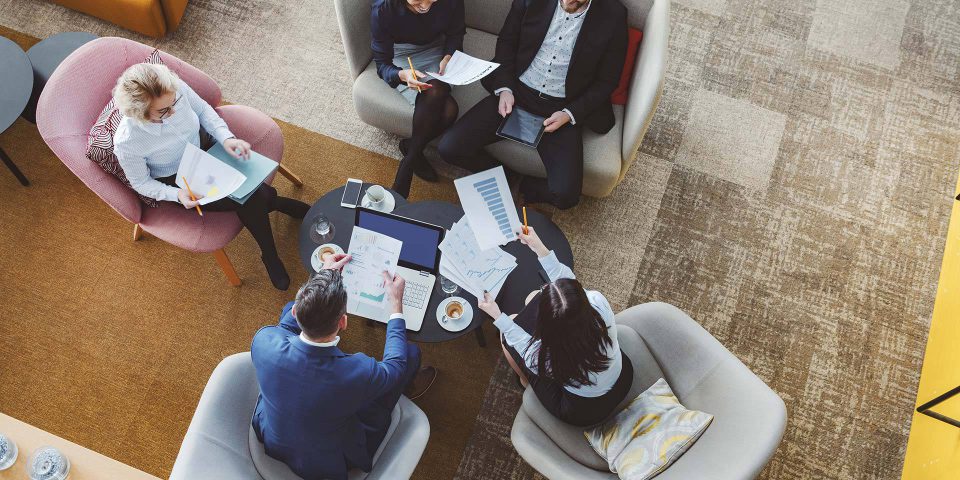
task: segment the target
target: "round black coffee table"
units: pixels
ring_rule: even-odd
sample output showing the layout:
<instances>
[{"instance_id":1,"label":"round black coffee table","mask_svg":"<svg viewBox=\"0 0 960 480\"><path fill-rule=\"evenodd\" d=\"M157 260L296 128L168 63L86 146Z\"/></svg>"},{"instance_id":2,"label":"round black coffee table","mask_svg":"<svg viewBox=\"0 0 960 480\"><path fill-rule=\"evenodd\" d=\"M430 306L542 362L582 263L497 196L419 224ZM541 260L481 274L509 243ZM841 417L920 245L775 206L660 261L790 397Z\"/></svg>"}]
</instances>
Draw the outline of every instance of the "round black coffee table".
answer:
<instances>
[{"instance_id":1,"label":"round black coffee table","mask_svg":"<svg viewBox=\"0 0 960 480\"><path fill-rule=\"evenodd\" d=\"M322 213L334 224L335 234L331 241L346 250L351 236L356 210L340 207L343 186L326 194L315 203L303 221L299 235L300 256L305 269L309 272L313 272L310 257L319 244L310 237L313 220ZM547 282L547 278L536 256L529 248L517 240L501 247L517 259L518 265L510 275L498 295L498 303L504 312L510 314L519 312L527 295ZM434 315L440 302L449 295L441 290L438 280L432 293L421 330L417 332L407 331L408 339L421 342L441 342L454 339L474 331L481 345L485 345L480 326L484 321L490 321L489 317L478 309L476 299L461 288L454 295L467 299L474 311L474 319L466 329L458 332L450 332L442 328ZM464 215L462 208L449 202L435 201L408 202L391 190L398 203L393 213L443 227L448 229ZM573 258L571 248L564 234L551 220L539 213L528 209L528 220L530 225L535 228L546 246L554 250L562 263L573 267ZM364 193L371 184L364 184Z\"/></svg>"},{"instance_id":2,"label":"round black coffee table","mask_svg":"<svg viewBox=\"0 0 960 480\"><path fill-rule=\"evenodd\" d=\"M33 75L33 88L31 97L21 116L32 123L36 123L36 113L37 103L46 83L63 60L81 46L99 37L88 32L64 32L47 38L34 45L26 52L32 65Z\"/></svg>"},{"instance_id":3,"label":"round black coffee table","mask_svg":"<svg viewBox=\"0 0 960 480\"><path fill-rule=\"evenodd\" d=\"M0 134L10 127L23 111L31 95L33 78L31 64L27 56L17 44L5 37L0 37ZM29 182L23 174L4 151L0 148L0 159L14 175L22 185L28 186Z\"/></svg>"}]
</instances>

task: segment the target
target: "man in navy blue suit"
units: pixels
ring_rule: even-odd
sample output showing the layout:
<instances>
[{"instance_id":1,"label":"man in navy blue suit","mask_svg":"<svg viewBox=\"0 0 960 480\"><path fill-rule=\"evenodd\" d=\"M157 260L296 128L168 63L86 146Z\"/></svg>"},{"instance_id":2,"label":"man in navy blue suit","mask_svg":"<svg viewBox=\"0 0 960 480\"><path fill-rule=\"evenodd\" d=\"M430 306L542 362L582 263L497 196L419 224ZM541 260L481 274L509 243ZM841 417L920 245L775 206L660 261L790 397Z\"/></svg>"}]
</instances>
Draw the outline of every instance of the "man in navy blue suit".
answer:
<instances>
[{"instance_id":1,"label":"man in navy blue suit","mask_svg":"<svg viewBox=\"0 0 960 480\"><path fill-rule=\"evenodd\" d=\"M347 328L346 302L347 296L341 277L341 270L351 256L340 254L327 259L322 270L313 276L299 290L295 300L284 307L278 325L260 328L253 339L251 353L261 391L252 421L254 428L268 455L284 462L303 479L346 479L348 470L355 468L370 472L373 458L389 427L392 411L404 391L411 399L422 395L435 379L437 372L433 367L420 368L420 349L407 341L402 309L404 281L400 276L390 278L384 271L384 281L392 314L388 323L383 358L381 362L362 353L346 354L338 348L339 332Z\"/></svg>"}]
</instances>

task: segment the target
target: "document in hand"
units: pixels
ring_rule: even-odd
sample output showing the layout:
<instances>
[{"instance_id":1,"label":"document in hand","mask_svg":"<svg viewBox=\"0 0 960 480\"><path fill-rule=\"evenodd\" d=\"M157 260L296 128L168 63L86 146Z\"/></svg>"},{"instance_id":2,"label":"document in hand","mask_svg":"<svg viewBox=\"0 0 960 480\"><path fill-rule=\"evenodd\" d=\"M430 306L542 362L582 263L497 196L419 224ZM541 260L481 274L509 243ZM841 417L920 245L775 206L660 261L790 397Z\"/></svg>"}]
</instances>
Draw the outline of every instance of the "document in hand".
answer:
<instances>
[{"instance_id":1,"label":"document in hand","mask_svg":"<svg viewBox=\"0 0 960 480\"><path fill-rule=\"evenodd\" d=\"M352 313L358 312L358 308L363 304L381 307L385 304L386 294L382 272L387 271L392 277L396 272L397 263L403 242L386 235L359 227L354 227L347 252L353 257L343 268L343 279L348 295L347 310Z\"/></svg>"},{"instance_id":2,"label":"document in hand","mask_svg":"<svg viewBox=\"0 0 960 480\"><path fill-rule=\"evenodd\" d=\"M177 173L176 184L182 188L186 187L184 176L191 192L204 196L198 201L202 206L224 198L234 193L248 178L236 169L228 165L191 143L187 142Z\"/></svg>"},{"instance_id":3,"label":"document in hand","mask_svg":"<svg viewBox=\"0 0 960 480\"><path fill-rule=\"evenodd\" d=\"M220 143L217 143L206 152L237 170L246 176L246 181L228 197L240 204L244 204L260 186L266 181L267 177L274 173L280 165L271 159L251 150L249 160L240 160L230 155Z\"/></svg>"},{"instance_id":4,"label":"document in hand","mask_svg":"<svg viewBox=\"0 0 960 480\"><path fill-rule=\"evenodd\" d=\"M450 60L447 64L443 75L433 72L426 72L428 75L451 85L464 85L472 83L483 78L498 68L500 64L482 60L466 54L458 50L452 56Z\"/></svg>"},{"instance_id":5,"label":"document in hand","mask_svg":"<svg viewBox=\"0 0 960 480\"><path fill-rule=\"evenodd\" d=\"M510 192L503 167L498 167L455 180L455 185L466 217L469 221L481 250L485 250L517 239L516 232L520 231L521 225L517 210Z\"/></svg>"},{"instance_id":6,"label":"document in hand","mask_svg":"<svg viewBox=\"0 0 960 480\"><path fill-rule=\"evenodd\" d=\"M488 291L495 299L509 275L517 266L516 258L499 248L481 250L467 218L463 217L450 228L439 248L441 252L440 273L460 286L479 299L483 297L483 290Z\"/></svg>"}]
</instances>

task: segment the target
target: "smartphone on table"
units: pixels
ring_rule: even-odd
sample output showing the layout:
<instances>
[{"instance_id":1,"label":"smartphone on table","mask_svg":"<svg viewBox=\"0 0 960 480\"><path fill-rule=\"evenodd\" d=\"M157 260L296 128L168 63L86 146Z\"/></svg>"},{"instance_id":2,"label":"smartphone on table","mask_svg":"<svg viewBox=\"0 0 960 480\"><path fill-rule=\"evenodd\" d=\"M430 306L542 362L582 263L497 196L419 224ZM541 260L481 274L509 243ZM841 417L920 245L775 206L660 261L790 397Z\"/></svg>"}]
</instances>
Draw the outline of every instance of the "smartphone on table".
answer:
<instances>
[{"instance_id":1,"label":"smartphone on table","mask_svg":"<svg viewBox=\"0 0 960 480\"><path fill-rule=\"evenodd\" d=\"M360 195L363 183L362 180L352 178L348 178L347 182L344 189L341 201L341 206L349 208L355 208L359 203Z\"/></svg>"}]
</instances>

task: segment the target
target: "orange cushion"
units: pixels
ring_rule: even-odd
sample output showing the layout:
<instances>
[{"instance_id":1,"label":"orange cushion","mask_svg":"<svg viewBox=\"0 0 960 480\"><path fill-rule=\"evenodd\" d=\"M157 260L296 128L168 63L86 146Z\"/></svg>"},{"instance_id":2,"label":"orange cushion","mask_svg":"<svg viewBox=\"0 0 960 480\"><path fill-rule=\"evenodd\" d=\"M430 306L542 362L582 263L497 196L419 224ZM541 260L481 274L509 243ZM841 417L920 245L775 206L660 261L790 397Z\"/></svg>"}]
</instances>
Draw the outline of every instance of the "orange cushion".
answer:
<instances>
[{"instance_id":1,"label":"orange cushion","mask_svg":"<svg viewBox=\"0 0 960 480\"><path fill-rule=\"evenodd\" d=\"M617 105L625 105L627 101L628 91L630 81L634 68L636 58L642 38L642 31L632 28L628 28L628 46L624 62L624 66L617 89L611 95L611 103Z\"/></svg>"},{"instance_id":2,"label":"orange cushion","mask_svg":"<svg viewBox=\"0 0 960 480\"><path fill-rule=\"evenodd\" d=\"M167 28L164 12L160 0L52 0L64 6L105 20L127 29L141 33L158 39L166 34Z\"/></svg>"}]
</instances>

